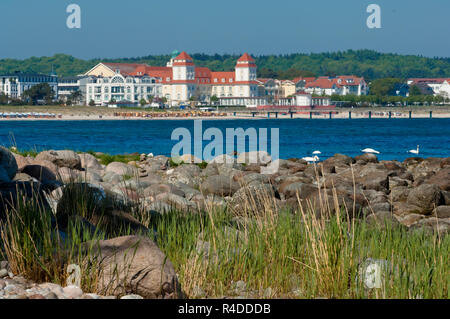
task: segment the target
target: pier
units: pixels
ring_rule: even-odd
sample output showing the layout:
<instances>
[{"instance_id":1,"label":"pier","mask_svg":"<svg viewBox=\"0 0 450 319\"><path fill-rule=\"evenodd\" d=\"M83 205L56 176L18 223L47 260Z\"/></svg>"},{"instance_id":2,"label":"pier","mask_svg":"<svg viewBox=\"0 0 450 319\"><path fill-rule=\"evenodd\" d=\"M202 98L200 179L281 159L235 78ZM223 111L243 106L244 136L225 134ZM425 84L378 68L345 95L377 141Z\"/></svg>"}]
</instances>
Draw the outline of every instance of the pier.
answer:
<instances>
[{"instance_id":1,"label":"pier","mask_svg":"<svg viewBox=\"0 0 450 319\"><path fill-rule=\"evenodd\" d=\"M244 117L249 116L252 118L264 118L271 119L288 118L292 119L296 118L323 119L360 119L364 118L369 119L375 119L380 118L393 119L404 118L408 119L419 118L428 118L432 119L435 118L433 111L393 110L354 110L326 109L297 110L287 109L278 109L268 109L261 110L247 109L231 112L234 117Z\"/></svg>"}]
</instances>

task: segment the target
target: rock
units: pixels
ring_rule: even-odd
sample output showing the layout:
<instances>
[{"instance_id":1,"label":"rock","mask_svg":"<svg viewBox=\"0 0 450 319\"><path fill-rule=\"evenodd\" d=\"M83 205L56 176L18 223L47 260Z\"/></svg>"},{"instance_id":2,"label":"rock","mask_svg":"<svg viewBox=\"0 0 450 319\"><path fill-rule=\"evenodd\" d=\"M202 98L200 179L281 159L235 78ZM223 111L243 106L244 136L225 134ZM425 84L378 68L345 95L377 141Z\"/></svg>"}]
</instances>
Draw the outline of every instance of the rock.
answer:
<instances>
[{"instance_id":1,"label":"rock","mask_svg":"<svg viewBox=\"0 0 450 319\"><path fill-rule=\"evenodd\" d=\"M4 278L8 276L8 271L5 269L0 269L0 278Z\"/></svg>"},{"instance_id":2,"label":"rock","mask_svg":"<svg viewBox=\"0 0 450 319\"><path fill-rule=\"evenodd\" d=\"M421 213L426 215L431 214L434 208L440 205L442 201L442 197L441 192L438 186L430 184L423 184L411 190L409 194L407 199L407 203L421 208Z\"/></svg>"},{"instance_id":3,"label":"rock","mask_svg":"<svg viewBox=\"0 0 450 319\"><path fill-rule=\"evenodd\" d=\"M126 295L121 297L120 299L144 299L143 297L139 295L134 294L132 295Z\"/></svg>"},{"instance_id":4,"label":"rock","mask_svg":"<svg viewBox=\"0 0 450 319\"><path fill-rule=\"evenodd\" d=\"M162 201L168 203L171 207L184 212L192 211L196 209L196 205L193 203L182 197L175 194L169 193L163 193L156 196L155 200L160 201Z\"/></svg>"},{"instance_id":5,"label":"rock","mask_svg":"<svg viewBox=\"0 0 450 319\"><path fill-rule=\"evenodd\" d=\"M22 168L21 172L26 174L40 181L56 181L57 179L56 174L50 169L48 167L39 165L31 164L32 165L27 165Z\"/></svg>"},{"instance_id":6,"label":"rock","mask_svg":"<svg viewBox=\"0 0 450 319\"><path fill-rule=\"evenodd\" d=\"M81 297L83 295L83 291L78 287L76 286L70 285L64 288L63 289L63 293L67 298L74 299Z\"/></svg>"},{"instance_id":7,"label":"rock","mask_svg":"<svg viewBox=\"0 0 450 319\"><path fill-rule=\"evenodd\" d=\"M146 207L148 211L152 212L152 211L157 213L160 214L165 214L169 213L172 209L172 208L168 203L161 201L154 201L148 205Z\"/></svg>"},{"instance_id":8,"label":"rock","mask_svg":"<svg viewBox=\"0 0 450 319\"><path fill-rule=\"evenodd\" d=\"M272 160L271 156L265 151L250 151L252 152L248 152L242 153L240 154L237 159L237 163L252 164L260 164L265 165L271 162Z\"/></svg>"},{"instance_id":9,"label":"rock","mask_svg":"<svg viewBox=\"0 0 450 319\"><path fill-rule=\"evenodd\" d=\"M230 196L239 189L239 184L234 181L232 177L223 175L215 175L209 177L201 184L200 189L205 195L209 194L213 194L223 196Z\"/></svg>"},{"instance_id":10,"label":"rock","mask_svg":"<svg viewBox=\"0 0 450 319\"><path fill-rule=\"evenodd\" d=\"M51 162L59 167L67 167L72 169L76 169L81 170L81 160L79 156L74 151L68 150L61 150L55 151L54 149L49 151L44 151L40 153L36 156L36 160L46 160Z\"/></svg>"},{"instance_id":11,"label":"rock","mask_svg":"<svg viewBox=\"0 0 450 319\"><path fill-rule=\"evenodd\" d=\"M394 187L396 188L392 188L390 193L389 196L391 200L392 198L392 202L404 202L406 201L410 191L411 190L407 187Z\"/></svg>"},{"instance_id":12,"label":"rock","mask_svg":"<svg viewBox=\"0 0 450 319\"><path fill-rule=\"evenodd\" d=\"M177 298L182 297L179 283L174 268L172 264L161 251L153 241L146 237L130 236L126 236L107 240L101 240L91 247L94 251L89 255L99 257L100 262L99 266L100 272L99 285L98 290L103 294L110 294L115 296L119 296L125 294L137 294L147 299L162 298Z\"/></svg>"},{"instance_id":13,"label":"rock","mask_svg":"<svg viewBox=\"0 0 450 319\"><path fill-rule=\"evenodd\" d=\"M434 175L432 177L425 181L426 182L424 183L437 185L440 189L446 191L450 191L450 167L447 167L440 170Z\"/></svg>"},{"instance_id":14,"label":"rock","mask_svg":"<svg viewBox=\"0 0 450 319\"><path fill-rule=\"evenodd\" d=\"M124 175L129 176L136 176L138 173L137 168L120 162L113 162L109 164L108 164L105 171L108 172L106 173L111 172L117 175L124 176Z\"/></svg>"},{"instance_id":15,"label":"rock","mask_svg":"<svg viewBox=\"0 0 450 319\"><path fill-rule=\"evenodd\" d=\"M396 217L389 211L383 211L372 214L371 214L366 217L366 220L369 225L374 225L379 226L383 228L388 224L392 224L390 225L395 226L401 225L400 224Z\"/></svg>"},{"instance_id":16,"label":"rock","mask_svg":"<svg viewBox=\"0 0 450 319\"><path fill-rule=\"evenodd\" d=\"M413 214L409 214L402 217L400 217L400 222L404 225L409 227L425 217L424 215L417 214L411 213Z\"/></svg>"},{"instance_id":17,"label":"rock","mask_svg":"<svg viewBox=\"0 0 450 319\"><path fill-rule=\"evenodd\" d=\"M450 157L446 157L448 158L443 159L440 164L440 168L443 168L450 167Z\"/></svg>"},{"instance_id":18,"label":"rock","mask_svg":"<svg viewBox=\"0 0 450 319\"><path fill-rule=\"evenodd\" d=\"M72 183L77 182L81 180L80 176L80 172L76 170L73 170L67 167L60 167L58 170L58 178L61 182L66 183Z\"/></svg>"},{"instance_id":19,"label":"rock","mask_svg":"<svg viewBox=\"0 0 450 319\"><path fill-rule=\"evenodd\" d=\"M444 206L445 205L450 206L450 192L448 191L441 191L441 193L443 197Z\"/></svg>"},{"instance_id":20,"label":"rock","mask_svg":"<svg viewBox=\"0 0 450 319\"><path fill-rule=\"evenodd\" d=\"M102 171L103 169L96 157L88 153L83 153L79 155L81 162L81 168L82 168L89 171L89 170L93 170Z\"/></svg>"},{"instance_id":21,"label":"rock","mask_svg":"<svg viewBox=\"0 0 450 319\"><path fill-rule=\"evenodd\" d=\"M39 182L38 180L34 178L27 174L23 173L17 173L13 179L12 181L27 182Z\"/></svg>"},{"instance_id":22,"label":"rock","mask_svg":"<svg viewBox=\"0 0 450 319\"><path fill-rule=\"evenodd\" d=\"M228 203L228 207L234 214L239 215L251 213L252 214L259 214L271 210L276 211L279 209L278 200L279 196L270 184L250 184L250 185L242 187L234 193L231 199Z\"/></svg>"},{"instance_id":23,"label":"rock","mask_svg":"<svg viewBox=\"0 0 450 319\"><path fill-rule=\"evenodd\" d=\"M9 150L2 146L0 146L0 182L8 182L12 180L10 179L13 179L17 172L18 168L16 160L12 152L9 151Z\"/></svg>"},{"instance_id":24,"label":"rock","mask_svg":"<svg viewBox=\"0 0 450 319\"><path fill-rule=\"evenodd\" d=\"M290 197L297 198L298 195L300 199L304 199L306 198L313 193L318 190L318 187L314 185L310 184L306 184L301 182L296 182L292 183L286 182L281 185L279 191L284 194L286 198L292 198Z\"/></svg>"},{"instance_id":25,"label":"rock","mask_svg":"<svg viewBox=\"0 0 450 319\"><path fill-rule=\"evenodd\" d=\"M210 161L209 160L209 164L232 164L236 163L236 159L233 157L229 155L225 154L221 155L219 155Z\"/></svg>"},{"instance_id":26,"label":"rock","mask_svg":"<svg viewBox=\"0 0 450 319\"><path fill-rule=\"evenodd\" d=\"M439 206L434 209L432 214L434 217L441 218L450 218L450 206Z\"/></svg>"},{"instance_id":27,"label":"rock","mask_svg":"<svg viewBox=\"0 0 450 319\"><path fill-rule=\"evenodd\" d=\"M82 214L84 214L83 218L89 220L95 215L102 215L106 206L106 194L103 188L97 185L82 183L75 183L64 186L61 196L57 203L56 216L57 222L61 229L66 229L70 217ZM80 198L83 198L83 202L79 202Z\"/></svg>"},{"instance_id":28,"label":"rock","mask_svg":"<svg viewBox=\"0 0 450 319\"><path fill-rule=\"evenodd\" d=\"M370 153L366 153L362 155L360 155L355 157L356 163L360 163L364 165L364 164L371 163L378 163L378 160L376 155Z\"/></svg>"},{"instance_id":29,"label":"rock","mask_svg":"<svg viewBox=\"0 0 450 319\"><path fill-rule=\"evenodd\" d=\"M420 220L416 223L414 224L410 227L410 231L420 231L420 230L424 231L428 233L435 233L441 235L441 236L446 235L450 232L450 221L446 221L445 219L441 219L434 217L430 217L432 218L425 218Z\"/></svg>"},{"instance_id":30,"label":"rock","mask_svg":"<svg viewBox=\"0 0 450 319\"><path fill-rule=\"evenodd\" d=\"M144 189L143 194L144 197L155 197L160 194L167 193L172 193L179 196L183 197L185 195L184 192L174 185L172 184L154 184Z\"/></svg>"},{"instance_id":31,"label":"rock","mask_svg":"<svg viewBox=\"0 0 450 319\"><path fill-rule=\"evenodd\" d=\"M20 170L25 166L30 164L30 159L18 154L11 152L14 157L15 158L18 169L19 170Z\"/></svg>"}]
</instances>

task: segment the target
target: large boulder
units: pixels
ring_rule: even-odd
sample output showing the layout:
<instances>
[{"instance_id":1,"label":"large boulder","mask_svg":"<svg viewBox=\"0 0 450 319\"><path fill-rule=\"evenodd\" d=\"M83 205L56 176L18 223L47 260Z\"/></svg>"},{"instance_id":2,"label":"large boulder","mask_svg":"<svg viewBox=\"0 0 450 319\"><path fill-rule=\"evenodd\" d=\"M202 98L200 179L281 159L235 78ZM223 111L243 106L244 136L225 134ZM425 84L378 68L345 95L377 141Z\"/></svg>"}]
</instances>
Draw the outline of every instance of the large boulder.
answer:
<instances>
[{"instance_id":1,"label":"large boulder","mask_svg":"<svg viewBox=\"0 0 450 319\"><path fill-rule=\"evenodd\" d=\"M90 245L92 249L90 255L99 260L100 277L98 281L98 290L101 294L120 296L128 294L137 294L148 299L154 299L159 298L170 299L182 297L181 289L178 280L177 275L172 264L154 242L147 237L133 236L125 236L107 240L101 240Z\"/></svg>"},{"instance_id":2,"label":"large boulder","mask_svg":"<svg viewBox=\"0 0 450 319\"><path fill-rule=\"evenodd\" d=\"M201 184L200 189L205 195L212 194L223 196L230 196L239 189L239 184L233 180L232 176L217 175L207 177L205 181Z\"/></svg>"},{"instance_id":3,"label":"large boulder","mask_svg":"<svg viewBox=\"0 0 450 319\"><path fill-rule=\"evenodd\" d=\"M56 181L57 177L55 173L50 169L46 166L31 164L32 165L27 165L22 168L20 172L27 174L32 177L40 181Z\"/></svg>"},{"instance_id":4,"label":"large boulder","mask_svg":"<svg viewBox=\"0 0 450 319\"><path fill-rule=\"evenodd\" d=\"M447 167L440 170L434 175L429 179L425 181L425 183L437 185L440 189L446 191L450 191L450 167Z\"/></svg>"},{"instance_id":5,"label":"large boulder","mask_svg":"<svg viewBox=\"0 0 450 319\"><path fill-rule=\"evenodd\" d=\"M79 155L81 160L81 167L86 170L96 170L100 171L104 169L103 168L101 164L99 162L96 157L88 153L83 153Z\"/></svg>"},{"instance_id":6,"label":"large boulder","mask_svg":"<svg viewBox=\"0 0 450 319\"><path fill-rule=\"evenodd\" d=\"M435 207L439 206L442 201L442 195L440 190L438 186L431 184L423 184L415 188L410 191L407 200L408 204L417 206L417 207L421 208L421 213L426 215L431 214Z\"/></svg>"},{"instance_id":7,"label":"large boulder","mask_svg":"<svg viewBox=\"0 0 450 319\"><path fill-rule=\"evenodd\" d=\"M14 156L9 150L2 146L0 146L0 182L8 182L12 180L16 174L18 169L17 163L15 158Z\"/></svg>"},{"instance_id":8,"label":"large boulder","mask_svg":"<svg viewBox=\"0 0 450 319\"><path fill-rule=\"evenodd\" d=\"M18 168L18 170L20 170L25 166L30 164L32 158L22 156L22 155L14 153L12 153L16 161Z\"/></svg>"},{"instance_id":9,"label":"large boulder","mask_svg":"<svg viewBox=\"0 0 450 319\"><path fill-rule=\"evenodd\" d=\"M137 168L127 164L119 162L113 162L109 164L108 164L105 169L106 173L110 173L109 172L122 176L126 175L127 176L135 176L137 173Z\"/></svg>"},{"instance_id":10,"label":"large boulder","mask_svg":"<svg viewBox=\"0 0 450 319\"><path fill-rule=\"evenodd\" d=\"M437 217L438 218L450 218L450 206L443 206L445 205L436 207L434 211L433 212L433 216Z\"/></svg>"},{"instance_id":11,"label":"large boulder","mask_svg":"<svg viewBox=\"0 0 450 319\"><path fill-rule=\"evenodd\" d=\"M48 151L44 151L40 153L36 156L36 160L46 160L51 162L59 167L67 167L73 169L81 169L81 160L78 154L73 151L69 150L59 150L57 151L53 150Z\"/></svg>"},{"instance_id":12,"label":"large boulder","mask_svg":"<svg viewBox=\"0 0 450 319\"><path fill-rule=\"evenodd\" d=\"M314 185L300 182L295 182L291 183L288 182L284 183L280 186L280 192L284 194L286 198L290 198L292 197L297 198L297 195L300 199L304 199L306 198L313 193L318 190L318 187Z\"/></svg>"}]
</instances>

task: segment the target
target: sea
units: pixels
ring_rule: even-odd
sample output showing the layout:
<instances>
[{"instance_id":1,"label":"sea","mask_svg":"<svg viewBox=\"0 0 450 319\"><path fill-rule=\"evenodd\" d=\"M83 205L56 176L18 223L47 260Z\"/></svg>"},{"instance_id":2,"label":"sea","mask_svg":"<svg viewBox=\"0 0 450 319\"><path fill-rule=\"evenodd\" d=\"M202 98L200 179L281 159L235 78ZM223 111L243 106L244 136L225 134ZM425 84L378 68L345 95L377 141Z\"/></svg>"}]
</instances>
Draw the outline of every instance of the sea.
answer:
<instances>
[{"instance_id":1,"label":"sea","mask_svg":"<svg viewBox=\"0 0 450 319\"><path fill-rule=\"evenodd\" d=\"M182 152L194 154L194 144L203 148L210 143L213 137L209 140L205 139L204 133L210 128L215 128L214 132L222 132L222 138L219 134L213 138L223 142L224 154L229 146L231 150L234 143L238 148L238 139L227 138L227 129L251 129L257 132L259 139L266 130L267 140L267 152L272 153L271 148L276 149L276 144L271 141L278 142L279 159L310 157L314 151L320 151L320 161L330 157L337 153L353 156L360 155L362 149L371 148L379 152L377 156L381 160L403 160L408 157L417 156L407 152L419 147L419 157L450 157L450 119L258 119L204 120L196 124L201 126L200 134L194 135L194 120L82 120L71 121L60 120L12 121L0 121L0 145L7 147L15 146L21 150L31 150L35 151L69 149L77 151L93 151L114 154L141 153L170 156L174 147L184 139L191 140L192 152L186 150ZM255 150L248 139L244 142L246 151ZM174 136L176 132L190 133L191 137L186 135ZM261 150L264 144L259 144L255 147Z\"/></svg>"}]
</instances>

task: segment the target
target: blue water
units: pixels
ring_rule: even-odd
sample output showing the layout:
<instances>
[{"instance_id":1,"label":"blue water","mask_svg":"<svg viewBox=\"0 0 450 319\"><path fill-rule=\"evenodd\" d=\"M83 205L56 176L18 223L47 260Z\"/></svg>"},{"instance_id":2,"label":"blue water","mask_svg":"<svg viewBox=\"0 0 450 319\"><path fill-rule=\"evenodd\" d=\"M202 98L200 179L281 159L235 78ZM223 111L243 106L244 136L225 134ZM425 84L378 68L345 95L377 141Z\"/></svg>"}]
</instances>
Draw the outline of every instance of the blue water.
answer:
<instances>
[{"instance_id":1,"label":"blue water","mask_svg":"<svg viewBox=\"0 0 450 319\"><path fill-rule=\"evenodd\" d=\"M401 160L414 155L407 154L407 150L414 149L420 144L420 157L450 157L450 119L364 119L350 120L296 119L267 119L265 120L211 120L203 121L203 130L212 127L217 127L225 134L225 128L267 128L270 136L270 128L279 128L280 158L286 158L310 156L313 150L319 150L323 153L319 158L324 159L337 153L355 156L361 154L360 150L367 147L380 151L379 159L390 160L394 159ZM161 154L169 156L173 147L178 141L171 141L171 133L175 128L183 127L193 130L193 120L137 120L65 121L58 120L54 121L0 121L0 144L8 147L16 144L20 150L33 149L38 151L48 149L73 149L79 151L92 150L114 154L133 153L132 152Z\"/></svg>"}]
</instances>

